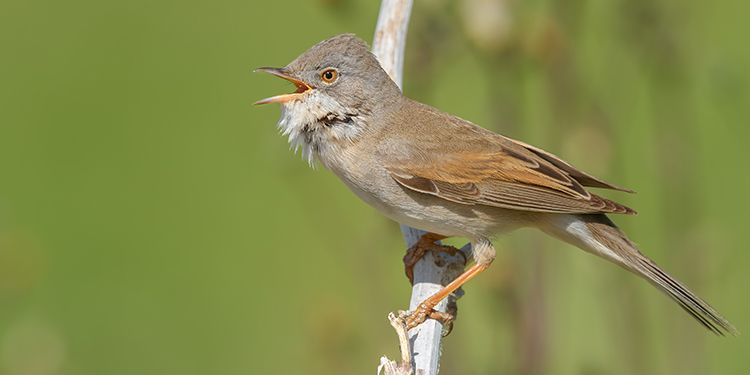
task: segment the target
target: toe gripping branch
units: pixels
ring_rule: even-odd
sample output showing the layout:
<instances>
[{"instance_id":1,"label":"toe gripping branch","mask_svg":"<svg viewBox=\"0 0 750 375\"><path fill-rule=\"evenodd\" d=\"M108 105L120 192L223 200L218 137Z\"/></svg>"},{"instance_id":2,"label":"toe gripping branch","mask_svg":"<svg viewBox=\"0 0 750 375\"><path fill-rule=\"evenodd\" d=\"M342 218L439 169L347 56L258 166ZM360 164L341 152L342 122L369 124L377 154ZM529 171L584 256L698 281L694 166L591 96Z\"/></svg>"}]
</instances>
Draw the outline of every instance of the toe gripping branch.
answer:
<instances>
[{"instance_id":1,"label":"toe gripping branch","mask_svg":"<svg viewBox=\"0 0 750 375\"><path fill-rule=\"evenodd\" d=\"M403 259L406 275L412 285L414 284L414 267L425 255L429 251L446 253L452 256L459 254L464 258L464 266L466 263L466 255L459 249L452 246L448 246L436 243L437 242L448 237L433 233L426 233L412 246L408 249L406 254Z\"/></svg>"},{"instance_id":2,"label":"toe gripping branch","mask_svg":"<svg viewBox=\"0 0 750 375\"><path fill-rule=\"evenodd\" d=\"M405 319L407 330L417 326L429 318L440 321L443 325L443 334L447 335L451 329L457 313L457 306L456 301L463 293L459 287L485 269L488 265L478 266L473 266L464 273L464 268L467 258L466 254L471 251L470 246L460 250L454 247L442 245L435 242L447 237L431 233L427 233L421 237L419 241L408 250L407 254L404 258L405 273L413 285L415 281L413 269L417 263L427 252L440 253L446 253L452 256L460 255L463 261L451 261L444 256L435 254L434 258L437 266L446 266L437 262L447 262L450 269L445 272L440 282L444 287L420 303L415 310L408 315ZM438 312L435 308L444 298L448 298L447 312Z\"/></svg>"}]
</instances>

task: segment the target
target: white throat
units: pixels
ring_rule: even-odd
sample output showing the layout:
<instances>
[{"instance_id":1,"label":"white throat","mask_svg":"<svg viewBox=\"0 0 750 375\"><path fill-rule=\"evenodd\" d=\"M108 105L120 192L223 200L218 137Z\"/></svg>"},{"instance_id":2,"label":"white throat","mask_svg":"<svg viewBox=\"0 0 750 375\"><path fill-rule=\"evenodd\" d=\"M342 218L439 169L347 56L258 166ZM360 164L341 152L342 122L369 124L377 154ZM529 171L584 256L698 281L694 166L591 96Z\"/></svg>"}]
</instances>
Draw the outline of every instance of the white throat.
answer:
<instances>
[{"instance_id":1,"label":"white throat","mask_svg":"<svg viewBox=\"0 0 750 375\"><path fill-rule=\"evenodd\" d=\"M278 127L283 135L287 136L291 147L295 152L301 148L303 158L313 165L315 158L319 159L328 167L329 161L341 148L353 142L366 125L358 109L343 106L331 97L316 90L311 90L298 99L283 104L281 116L278 122Z\"/></svg>"}]
</instances>

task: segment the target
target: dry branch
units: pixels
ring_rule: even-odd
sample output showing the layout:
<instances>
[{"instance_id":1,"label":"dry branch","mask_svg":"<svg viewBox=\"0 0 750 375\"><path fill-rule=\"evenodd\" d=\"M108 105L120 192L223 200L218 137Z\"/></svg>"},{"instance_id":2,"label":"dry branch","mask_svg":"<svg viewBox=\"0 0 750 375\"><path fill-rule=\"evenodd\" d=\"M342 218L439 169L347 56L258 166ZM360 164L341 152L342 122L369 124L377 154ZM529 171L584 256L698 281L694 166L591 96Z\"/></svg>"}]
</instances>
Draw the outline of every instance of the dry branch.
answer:
<instances>
[{"instance_id":1,"label":"dry branch","mask_svg":"<svg viewBox=\"0 0 750 375\"><path fill-rule=\"evenodd\" d=\"M434 375L438 373L443 328L441 323L430 319L411 331L407 338L401 317L391 314L388 319L396 330L401 344L402 360L401 364L389 360L385 357L381 358L381 364L378 369L379 375L382 370L385 375L402 375L407 374ZM412 6L412 0L382 0L372 48L373 52L378 58L383 68L400 88L402 87L404 54L409 18ZM409 307L412 311L424 300L439 290L462 272L466 257L460 254L453 256L428 252L414 267L414 283ZM407 247L413 246L424 232L401 224L401 228ZM441 302L435 309L444 312L451 303L455 306L455 296ZM465 253L470 251L469 244L462 249ZM413 368L408 362L412 362Z\"/></svg>"}]
</instances>

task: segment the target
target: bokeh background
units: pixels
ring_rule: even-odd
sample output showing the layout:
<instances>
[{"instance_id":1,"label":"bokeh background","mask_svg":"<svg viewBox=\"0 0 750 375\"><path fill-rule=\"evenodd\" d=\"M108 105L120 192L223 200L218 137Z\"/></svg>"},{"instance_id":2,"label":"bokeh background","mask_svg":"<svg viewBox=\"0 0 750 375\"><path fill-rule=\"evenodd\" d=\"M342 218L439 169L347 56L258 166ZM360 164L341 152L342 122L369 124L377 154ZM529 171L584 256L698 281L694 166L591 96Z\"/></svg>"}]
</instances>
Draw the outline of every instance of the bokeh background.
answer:
<instances>
[{"instance_id":1,"label":"bokeh background","mask_svg":"<svg viewBox=\"0 0 750 375\"><path fill-rule=\"evenodd\" d=\"M373 374L380 355L397 356L396 339L386 320L386 312L406 306L410 289L400 264L404 249L398 227L355 198L330 172L308 168L277 133L278 108L251 106L256 99L291 90L285 82L250 72L256 66L283 65L317 41L348 31L371 40L379 3L365 0L271 1L96 1L4 0L0 12L0 375L98 374ZM605 193L639 210L640 216L614 218L646 252L723 312L741 330L750 331L748 226L750 208L747 146L750 139L750 27L745 17L750 8L744 1L650 0L516 0L416 0L407 48L405 91L408 95L507 135L544 147L587 171L638 191L636 195ZM708 334L661 293L616 267L530 231L499 240L499 257L492 269L467 287L455 329L444 343L443 374L750 374L748 336L721 339Z\"/></svg>"}]
</instances>

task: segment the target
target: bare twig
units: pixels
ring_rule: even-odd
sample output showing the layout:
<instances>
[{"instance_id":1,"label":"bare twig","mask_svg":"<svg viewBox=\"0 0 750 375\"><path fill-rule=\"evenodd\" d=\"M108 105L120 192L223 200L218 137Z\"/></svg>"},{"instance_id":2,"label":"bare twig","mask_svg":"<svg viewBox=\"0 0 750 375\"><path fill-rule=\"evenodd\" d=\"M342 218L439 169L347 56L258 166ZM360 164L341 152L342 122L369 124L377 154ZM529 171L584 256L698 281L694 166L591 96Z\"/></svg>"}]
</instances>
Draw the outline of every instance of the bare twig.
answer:
<instances>
[{"instance_id":1,"label":"bare twig","mask_svg":"<svg viewBox=\"0 0 750 375\"><path fill-rule=\"evenodd\" d=\"M398 375L415 373L419 375L434 375L438 373L442 334L443 330L442 324L434 320L428 320L410 332L407 342L402 320L400 326L389 315L389 319L396 330L401 342L402 363L400 365L383 357L378 372L384 371L385 375ZM373 42L373 52L378 58L382 66L398 86L402 88L404 53L409 18L412 6L412 0L382 0ZM428 252L414 267L414 282L409 310L413 310L424 300L439 290L462 272L466 256L458 254L453 256ZM416 243L424 232L401 224L401 230L408 248ZM455 314L455 295L437 305L436 310L445 312L449 305L454 305L451 312ZM468 244L461 250L467 253L471 251ZM413 368L407 364L413 361ZM413 347L409 350L409 340Z\"/></svg>"},{"instance_id":2,"label":"bare twig","mask_svg":"<svg viewBox=\"0 0 750 375\"><path fill-rule=\"evenodd\" d=\"M399 338L399 344L401 355L401 361L400 363L390 360L385 356L381 357L381 361L376 374L393 375L413 375L412 362L412 355L407 334L405 321L404 320L407 314L404 310L397 313L389 313L388 318L392 326L396 331Z\"/></svg>"},{"instance_id":3,"label":"bare twig","mask_svg":"<svg viewBox=\"0 0 750 375\"><path fill-rule=\"evenodd\" d=\"M412 0L382 0L380 11L373 40L372 51L377 57L381 65L391 78L400 88L402 87L404 54L409 18L412 6Z\"/></svg>"}]
</instances>

